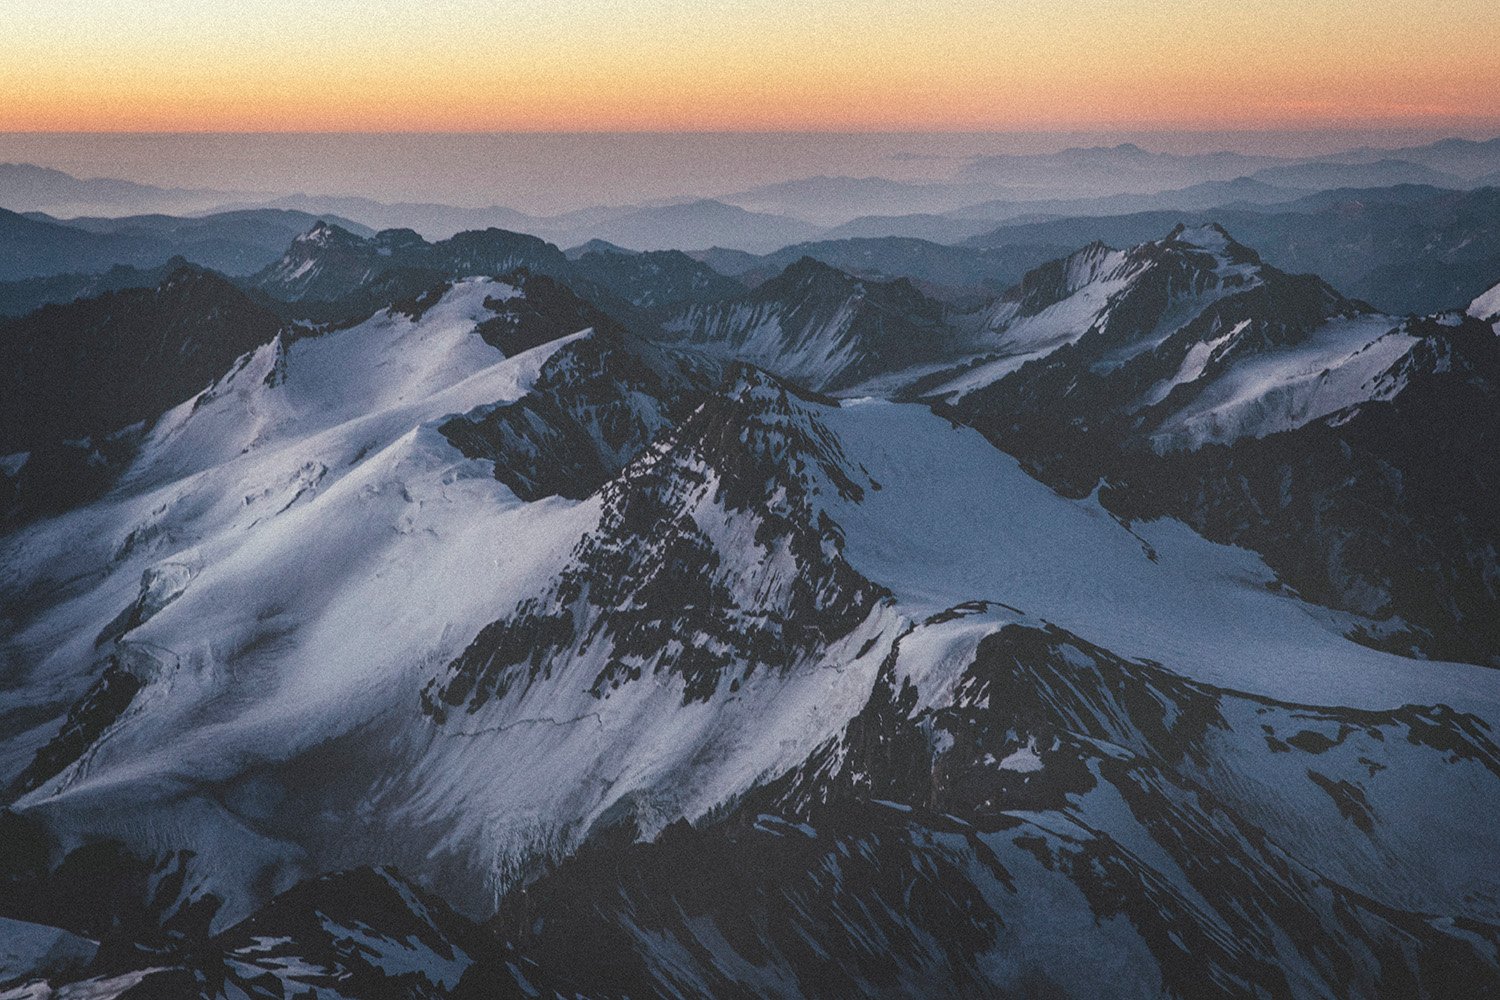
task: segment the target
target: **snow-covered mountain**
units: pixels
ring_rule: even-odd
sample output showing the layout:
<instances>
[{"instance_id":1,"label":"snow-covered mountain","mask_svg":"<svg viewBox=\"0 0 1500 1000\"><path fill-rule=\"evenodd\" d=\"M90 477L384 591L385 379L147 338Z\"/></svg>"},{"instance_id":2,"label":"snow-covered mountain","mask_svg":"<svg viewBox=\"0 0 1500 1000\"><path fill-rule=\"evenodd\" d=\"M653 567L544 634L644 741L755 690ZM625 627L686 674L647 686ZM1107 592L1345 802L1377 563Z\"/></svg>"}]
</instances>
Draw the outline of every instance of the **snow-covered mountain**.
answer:
<instances>
[{"instance_id":1,"label":"snow-covered mountain","mask_svg":"<svg viewBox=\"0 0 1500 1000\"><path fill-rule=\"evenodd\" d=\"M568 260L556 247L536 237L497 229L467 231L435 243L428 243L412 230L384 230L369 238L360 237L339 226L322 221L294 241L282 258L251 278L250 286L287 302L339 300L384 276L416 270L428 282L445 278L500 275L524 267L539 273L559 275L568 272Z\"/></svg>"},{"instance_id":2,"label":"snow-covered mountain","mask_svg":"<svg viewBox=\"0 0 1500 1000\"><path fill-rule=\"evenodd\" d=\"M1307 462L1286 495L1310 526L1364 525L1370 506L1311 473L1384 489L1381 461L1419 456L1406 430L1489 398L1497 337L1458 313L1385 330L1404 349L1372 380L1346 355L1374 314L1315 280L1281 275L1219 231L1182 231L1134 251L1094 247L1035 274L991 311L960 321L904 283L870 283L806 260L742 298L682 309L668 343L647 339L542 270L433 281L353 323L275 326L189 395L143 411L101 488L0 536L0 779L6 788L0 914L31 956L0 972L0 996L42 997L63 981L81 997L1058 995L1062 996L1451 995L1455 983L1500 990L1496 807L1500 805L1500 676L1484 665L1412 659L1393 627L1296 583L1279 549L1222 528L1237 498L1288 489L1242 447ZM1162 443L1168 416L1196 429L1223 387L1293 385L1317 355L1358 398L1330 418ZM327 228L278 288L371 288L370 247L406 254L392 235L354 244ZM1431 515L1473 519L1442 541L1483 562L1491 461L1473 463L1475 496ZM1070 498L1029 473L1085 472L1113 452L1162 470L1148 492L1123 459ZM865 392L880 377L939 402L829 398L803 386ZM1014 438L1024 464L993 445L1029 419L1053 437ZM1199 506L1175 507L1176 485L1209 471ZM1422 550L1432 525L1411 518L1387 528ZM1483 645L1484 627L1471 613L1441 635ZM959 385L958 355L997 369ZM1467 449L1480 456L1491 423L1471 420ZM1450 587L1454 599L1484 607L1482 591Z\"/></svg>"},{"instance_id":3,"label":"snow-covered mountain","mask_svg":"<svg viewBox=\"0 0 1500 1000\"><path fill-rule=\"evenodd\" d=\"M841 390L888 372L961 353L972 339L947 321L945 306L924 296L907 280L883 281L859 279L810 257L804 257L750 291L714 303L685 305L667 316L662 325L669 341L761 366L816 390Z\"/></svg>"},{"instance_id":4,"label":"snow-covered mountain","mask_svg":"<svg viewBox=\"0 0 1500 1000\"><path fill-rule=\"evenodd\" d=\"M923 388L971 411L1003 412L1013 434L1047 435L1061 425L1084 431L1112 424L1126 446L1143 442L1158 451L1190 449L1290 430L1358 404L1389 398L1404 387L1403 362L1432 337L1446 336L1442 322L1384 316L1343 296L1313 276L1290 276L1268 266L1217 228L1181 232L1123 254L1096 247L1084 259L1106 262L1100 273L1086 272L1076 288L1066 283L1029 310L1030 297L997 308L1003 356L968 367L955 377Z\"/></svg>"},{"instance_id":5,"label":"snow-covered mountain","mask_svg":"<svg viewBox=\"0 0 1500 1000\"><path fill-rule=\"evenodd\" d=\"M1496 337L1483 324L1459 312L1404 318L1383 316L1313 277L1280 273L1218 228L1174 231L1167 239L1120 252L1096 245L1033 273L982 318L998 340L998 348L944 369L918 371L904 392L939 402L1058 487L1080 496L1107 480L1112 508L1128 516L1178 516L1218 539L1252 546L1303 594L1389 621L1383 640L1441 656L1500 663L1500 635L1491 626L1497 601L1490 508L1500 477L1490 453L1492 400L1500 387ZM1385 510L1377 520L1362 511Z\"/></svg>"}]
</instances>

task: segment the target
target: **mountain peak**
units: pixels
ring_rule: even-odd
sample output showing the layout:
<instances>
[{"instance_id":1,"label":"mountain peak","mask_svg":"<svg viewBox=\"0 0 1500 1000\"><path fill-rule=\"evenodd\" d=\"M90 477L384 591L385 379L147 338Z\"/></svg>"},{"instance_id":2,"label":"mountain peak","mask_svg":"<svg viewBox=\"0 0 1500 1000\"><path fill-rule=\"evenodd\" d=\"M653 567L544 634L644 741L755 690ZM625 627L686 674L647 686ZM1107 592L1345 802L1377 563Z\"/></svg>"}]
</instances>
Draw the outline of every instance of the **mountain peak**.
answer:
<instances>
[{"instance_id":1,"label":"mountain peak","mask_svg":"<svg viewBox=\"0 0 1500 1000\"><path fill-rule=\"evenodd\" d=\"M1168 242L1178 242L1206 249L1220 249L1233 240L1227 231L1218 223L1211 222L1190 226L1184 223L1178 223L1166 238Z\"/></svg>"},{"instance_id":2,"label":"mountain peak","mask_svg":"<svg viewBox=\"0 0 1500 1000\"><path fill-rule=\"evenodd\" d=\"M619 246L606 240L596 238L565 251L568 257L575 260L589 254L597 254L621 256L637 256L641 252Z\"/></svg>"},{"instance_id":3,"label":"mountain peak","mask_svg":"<svg viewBox=\"0 0 1500 1000\"><path fill-rule=\"evenodd\" d=\"M1178 245L1209 252L1231 264L1257 265L1261 263L1259 255L1252 249L1240 243L1218 222L1190 225L1179 223L1159 245L1165 246Z\"/></svg>"},{"instance_id":4,"label":"mountain peak","mask_svg":"<svg viewBox=\"0 0 1500 1000\"><path fill-rule=\"evenodd\" d=\"M287 302L345 303L346 308L363 310L362 318L381 304L429 289L437 280L480 276L498 276L524 266L538 273L563 273L569 264L558 248L537 237L496 228L461 232L438 243L429 243L412 229L385 229L367 240L323 219L292 243L282 258L251 278L253 286Z\"/></svg>"},{"instance_id":5,"label":"mountain peak","mask_svg":"<svg viewBox=\"0 0 1500 1000\"><path fill-rule=\"evenodd\" d=\"M862 284L857 278L837 268L809 255L804 255L755 289L754 296L758 299L783 299L818 292L843 296L856 291Z\"/></svg>"},{"instance_id":6,"label":"mountain peak","mask_svg":"<svg viewBox=\"0 0 1500 1000\"><path fill-rule=\"evenodd\" d=\"M338 244L365 243L362 238L335 224L320 219L306 232L296 238L296 244L320 247Z\"/></svg>"},{"instance_id":7,"label":"mountain peak","mask_svg":"<svg viewBox=\"0 0 1500 1000\"><path fill-rule=\"evenodd\" d=\"M394 228L380 231L373 238L373 242L377 249L387 249L391 250L412 247L426 246L428 242L414 230L407 228Z\"/></svg>"}]
</instances>

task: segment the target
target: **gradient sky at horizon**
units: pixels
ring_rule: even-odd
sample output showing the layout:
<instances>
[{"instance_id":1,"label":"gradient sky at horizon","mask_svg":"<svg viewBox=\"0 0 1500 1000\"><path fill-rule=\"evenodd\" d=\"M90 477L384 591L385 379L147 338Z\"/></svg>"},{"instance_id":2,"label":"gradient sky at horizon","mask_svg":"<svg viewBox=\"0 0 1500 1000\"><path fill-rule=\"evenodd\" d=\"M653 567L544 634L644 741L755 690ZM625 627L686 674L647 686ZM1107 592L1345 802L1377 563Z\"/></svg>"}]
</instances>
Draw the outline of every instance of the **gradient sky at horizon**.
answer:
<instances>
[{"instance_id":1,"label":"gradient sky at horizon","mask_svg":"<svg viewBox=\"0 0 1500 1000\"><path fill-rule=\"evenodd\" d=\"M455 0L199 0L191 4L161 0L0 0L0 131L325 131L792 129L994 129L1128 127L1260 128L1500 122L1500 5L1491 0L1273 0L1236 4L1134 0L1001 0L871 0L863 3L775 0L579 0L558 4Z\"/></svg>"}]
</instances>

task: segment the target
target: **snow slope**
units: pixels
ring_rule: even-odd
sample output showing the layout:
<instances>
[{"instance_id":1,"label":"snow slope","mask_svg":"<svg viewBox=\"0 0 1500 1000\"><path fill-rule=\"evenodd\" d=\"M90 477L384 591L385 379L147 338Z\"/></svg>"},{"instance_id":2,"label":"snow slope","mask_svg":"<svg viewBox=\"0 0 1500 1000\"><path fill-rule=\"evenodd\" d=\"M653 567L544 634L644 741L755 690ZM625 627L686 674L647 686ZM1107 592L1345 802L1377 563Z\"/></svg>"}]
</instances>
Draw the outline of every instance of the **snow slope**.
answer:
<instances>
[{"instance_id":1,"label":"snow slope","mask_svg":"<svg viewBox=\"0 0 1500 1000\"><path fill-rule=\"evenodd\" d=\"M1292 429L1358 404L1389 398L1402 389L1401 379L1384 377L1420 342L1396 320L1377 315L1334 319L1313 331L1307 339L1281 350L1253 353L1216 366L1215 361L1233 353L1237 330L1192 348L1176 376L1153 389L1152 398L1166 399L1172 389L1203 379L1203 386L1186 405L1175 410L1151 433L1152 444L1159 449L1192 448Z\"/></svg>"},{"instance_id":2,"label":"snow slope","mask_svg":"<svg viewBox=\"0 0 1500 1000\"><path fill-rule=\"evenodd\" d=\"M1407 661L1342 639L1343 621L1269 589L1270 575L1250 553L1209 544L1172 522L1130 532L1093 503L1060 499L982 440L917 406L867 401L813 410L867 486L857 501L823 483L816 502L841 528L852 567L893 592L892 602L817 658L785 672L761 671L705 700L685 703L680 679L647 675L597 697L589 691L609 652L605 643L573 652L519 695L437 727L416 710L421 679L458 654L488 620L543 590L577 538L598 524L601 500L521 502L423 425L379 445L344 472L366 441L363 421L242 454L216 469L92 508L31 532L33 546L57 533L88 531L117 544L140 512L196 509L200 515L182 522L159 517L160 531L96 586L64 602L20 637L40 645L71 630L89 640L126 604L143 567L168 562L189 567L183 592L122 639L118 654L147 683L125 714L85 756L18 802L77 835L106 833L155 850L191 845L203 855L199 886L230 897L224 920L248 911L255 897L237 895L268 877L283 887L310 870L388 860L473 908L491 904L536 855L570 850L592 824L627 806L649 833L680 816L697 817L797 762L838 731L867 698L883 653L908 622L965 601L994 600L1046 618L1127 657L1152 659L1183 675L1305 702L1389 708L1407 702L1444 703L1500 719L1490 675L1478 668ZM289 484L262 515L244 501L246 474L301 467L311 460L341 471L300 499ZM530 353L459 379L464 403L515 392L538 360ZM726 554L741 550L744 538L714 505L686 508ZM74 638L40 659L60 677L86 670L91 652ZM951 658L939 647L922 656L937 681ZM457 407L445 393L423 401L424 414ZM201 411L245 402L223 391ZM208 533L209 511L225 519Z\"/></svg>"},{"instance_id":3,"label":"snow slope","mask_svg":"<svg viewBox=\"0 0 1500 1000\"><path fill-rule=\"evenodd\" d=\"M110 652L103 638L122 611L141 605L148 614L114 649L113 658L146 683L127 714L80 760L42 782L24 801L73 813L78 831L115 830L154 847L207 835L218 822L237 826L235 802L193 800L167 807L186 783L230 781L255 762L286 759L412 698L398 672L458 648L484 622L497 591L525 587L537 564L564 552L590 515L569 502L523 505L493 478L486 463L463 459L434 428L445 415L516 398L566 338L507 360L474 333L488 298L508 295L510 287L487 281L461 282L419 320L383 313L352 329L270 346L244 359L234 372L160 421L121 484L104 501L8 537L1 554L13 595L44 595L45 607L7 637L6 654L30 682L6 691L6 708L21 709L76 698ZM248 869L285 861L287 846L250 833L238 847L217 852L216 863ZM11 776L51 734L45 722L7 742L5 760ZM146 807L126 815L119 806L122 794Z\"/></svg>"},{"instance_id":4,"label":"snow slope","mask_svg":"<svg viewBox=\"0 0 1500 1000\"><path fill-rule=\"evenodd\" d=\"M1475 299L1467 310L1469 314L1481 320L1494 321L1500 318L1500 284L1492 288Z\"/></svg>"},{"instance_id":5,"label":"snow slope","mask_svg":"<svg viewBox=\"0 0 1500 1000\"><path fill-rule=\"evenodd\" d=\"M1422 663L1368 649L1342 638L1340 617L1273 590L1273 576L1252 552L1205 541L1181 524L1167 520L1125 528L1093 500L1069 501L1035 480L977 434L910 405L867 400L850 402L826 418L852 460L883 486L858 504L847 504L831 512L846 534L852 565L894 590L899 606L915 619L975 599L998 602L1056 623L1122 656L1153 660L1178 673L1229 688L1312 704L1389 707L1410 701L1448 704L1500 719L1500 695L1490 671L1475 666Z\"/></svg>"}]
</instances>

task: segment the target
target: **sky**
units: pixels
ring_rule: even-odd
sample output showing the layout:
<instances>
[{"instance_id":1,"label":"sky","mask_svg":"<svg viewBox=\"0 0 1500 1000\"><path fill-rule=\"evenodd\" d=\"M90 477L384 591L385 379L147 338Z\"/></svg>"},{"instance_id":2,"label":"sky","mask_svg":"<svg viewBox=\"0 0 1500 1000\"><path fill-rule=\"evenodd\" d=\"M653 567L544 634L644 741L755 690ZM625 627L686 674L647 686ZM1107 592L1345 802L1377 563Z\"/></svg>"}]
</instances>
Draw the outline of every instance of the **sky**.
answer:
<instances>
[{"instance_id":1,"label":"sky","mask_svg":"<svg viewBox=\"0 0 1500 1000\"><path fill-rule=\"evenodd\" d=\"M562 2L491 0L0 0L0 131L250 132L267 131L596 131L1256 129L1500 124L1500 4L1492 0L1249 0L1239 3L1149 0L734 0L569 0Z\"/></svg>"}]
</instances>

